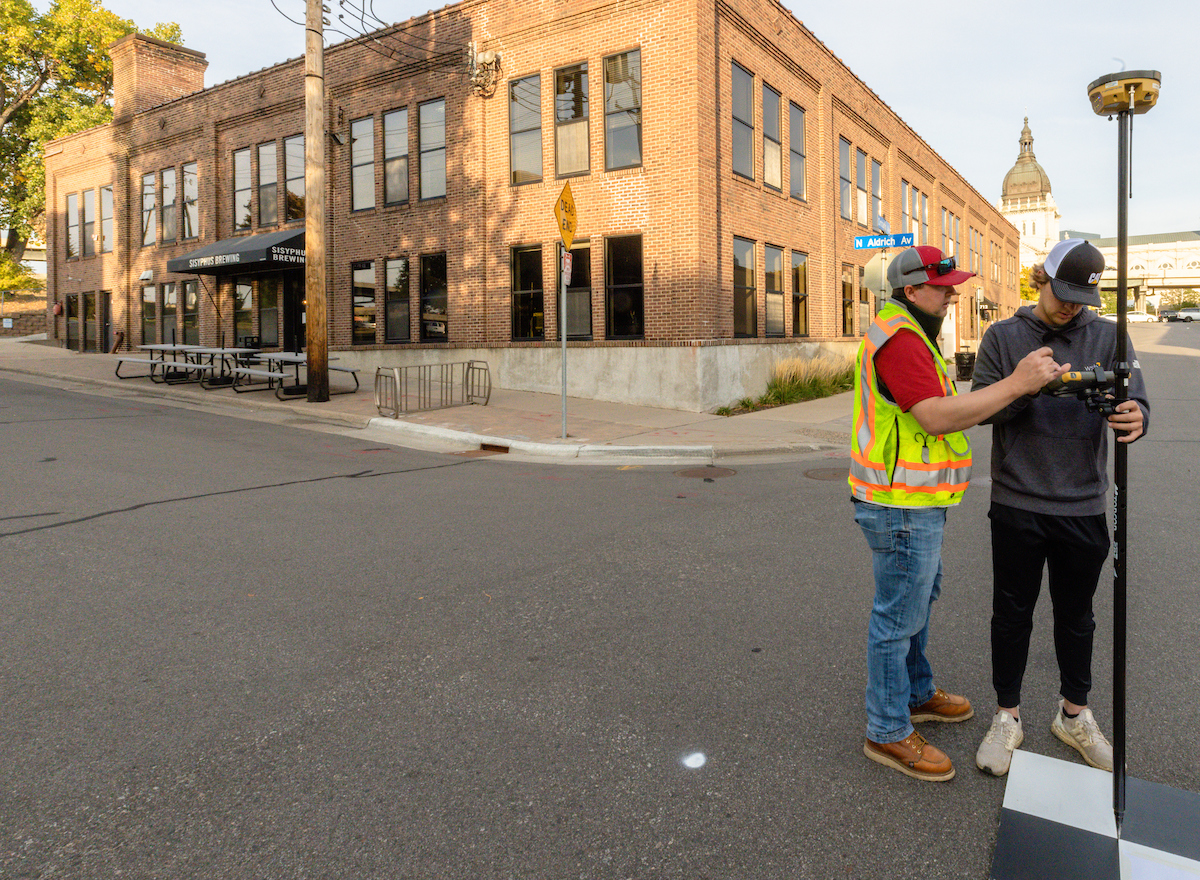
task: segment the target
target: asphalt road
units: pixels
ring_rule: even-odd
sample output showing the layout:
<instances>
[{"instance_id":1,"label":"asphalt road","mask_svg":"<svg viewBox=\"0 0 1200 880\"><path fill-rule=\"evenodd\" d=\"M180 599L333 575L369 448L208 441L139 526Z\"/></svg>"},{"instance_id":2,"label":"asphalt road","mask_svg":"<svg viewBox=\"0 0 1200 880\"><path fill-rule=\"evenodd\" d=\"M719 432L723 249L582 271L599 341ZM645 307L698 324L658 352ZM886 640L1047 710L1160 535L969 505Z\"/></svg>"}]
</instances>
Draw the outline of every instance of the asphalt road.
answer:
<instances>
[{"instance_id":1,"label":"asphalt road","mask_svg":"<svg viewBox=\"0 0 1200 880\"><path fill-rule=\"evenodd\" d=\"M991 588L986 513L987 428L974 430L980 479L950 520L944 593L936 609L930 652L940 684L974 699L977 717L962 725L922 725L960 770L949 785L914 782L863 758L864 639L872 589L866 545L852 522L841 454L773 462L727 462L705 479L679 467L569 466L404 450L349 430L333 434L112 396L95 396L0 378L0 426L5 466L0 488L0 878L688 878L986 878L1005 784L975 771L972 756L992 712L987 640ZM1133 327L1155 408L1151 435L1130 450L1129 775L1200 793L1200 640L1196 620L1200 328L1174 323ZM1057 686L1047 600L1040 609L1025 687L1026 749L1061 758L1073 755L1048 732ZM1111 577L1102 578L1093 708L1111 731ZM681 759L699 751L707 763L693 770Z\"/></svg>"}]
</instances>

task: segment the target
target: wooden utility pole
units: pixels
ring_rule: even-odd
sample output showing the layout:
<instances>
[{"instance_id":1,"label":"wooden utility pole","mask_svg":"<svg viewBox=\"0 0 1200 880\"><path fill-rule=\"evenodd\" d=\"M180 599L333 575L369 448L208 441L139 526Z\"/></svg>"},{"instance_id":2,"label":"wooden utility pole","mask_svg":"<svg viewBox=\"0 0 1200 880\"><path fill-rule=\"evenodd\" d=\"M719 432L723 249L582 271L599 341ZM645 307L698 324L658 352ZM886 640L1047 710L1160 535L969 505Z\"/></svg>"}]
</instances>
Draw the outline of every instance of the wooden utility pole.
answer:
<instances>
[{"instance_id":1,"label":"wooden utility pole","mask_svg":"<svg viewBox=\"0 0 1200 880\"><path fill-rule=\"evenodd\" d=\"M305 272L307 372L307 401L312 402L327 402L329 397L326 288L325 169L326 124L323 49L323 15L322 0L306 0L305 109L305 161L306 249Z\"/></svg>"}]
</instances>

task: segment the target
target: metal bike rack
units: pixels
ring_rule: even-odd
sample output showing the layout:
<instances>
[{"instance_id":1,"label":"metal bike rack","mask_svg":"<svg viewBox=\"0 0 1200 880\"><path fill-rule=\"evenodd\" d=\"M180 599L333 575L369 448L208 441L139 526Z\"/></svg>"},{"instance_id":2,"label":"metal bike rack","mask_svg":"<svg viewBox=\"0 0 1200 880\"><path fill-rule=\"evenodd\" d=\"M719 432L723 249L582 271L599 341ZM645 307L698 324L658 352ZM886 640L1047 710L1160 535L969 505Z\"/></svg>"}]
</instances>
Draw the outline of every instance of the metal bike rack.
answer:
<instances>
[{"instance_id":1,"label":"metal bike rack","mask_svg":"<svg viewBox=\"0 0 1200 880\"><path fill-rule=\"evenodd\" d=\"M380 415L397 418L401 415L470 404L487 405L490 398L491 384L489 368L485 361L472 361L393 367L377 367L375 378L375 404Z\"/></svg>"}]
</instances>

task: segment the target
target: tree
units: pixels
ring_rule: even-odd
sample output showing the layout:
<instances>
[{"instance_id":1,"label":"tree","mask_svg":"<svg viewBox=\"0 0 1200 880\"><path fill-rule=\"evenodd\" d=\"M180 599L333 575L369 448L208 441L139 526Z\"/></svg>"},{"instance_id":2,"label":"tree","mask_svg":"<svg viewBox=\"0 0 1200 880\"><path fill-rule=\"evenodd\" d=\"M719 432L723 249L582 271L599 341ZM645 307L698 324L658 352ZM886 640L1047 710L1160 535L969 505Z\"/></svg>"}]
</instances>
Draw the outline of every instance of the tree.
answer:
<instances>
[{"instance_id":1,"label":"tree","mask_svg":"<svg viewBox=\"0 0 1200 880\"><path fill-rule=\"evenodd\" d=\"M16 262L6 251L0 251L0 291L16 291L39 290L43 288L43 282L37 278L23 265Z\"/></svg>"},{"instance_id":2,"label":"tree","mask_svg":"<svg viewBox=\"0 0 1200 880\"><path fill-rule=\"evenodd\" d=\"M1020 275L1020 286L1019 288L1020 298L1025 301L1037 301L1039 297L1038 291L1034 287L1031 278L1032 265L1022 268Z\"/></svg>"},{"instance_id":3,"label":"tree","mask_svg":"<svg viewBox=\"0 0 1200 880\"><path fill-rule=\"evenodd\" d=\"M112 65L106 49L112 42L135 31L135 24L108 11L96 0L53 0L47 12L39 13L29 0L2 0L0 8L0 116L0 228L8 228L3 251L20 263L29 235L43 230L45 218L43 148L47 141L111 121ZM182 43L180 28L176 23L159 24L146 34L171 42Z\"/></svg>"}]
</instances>

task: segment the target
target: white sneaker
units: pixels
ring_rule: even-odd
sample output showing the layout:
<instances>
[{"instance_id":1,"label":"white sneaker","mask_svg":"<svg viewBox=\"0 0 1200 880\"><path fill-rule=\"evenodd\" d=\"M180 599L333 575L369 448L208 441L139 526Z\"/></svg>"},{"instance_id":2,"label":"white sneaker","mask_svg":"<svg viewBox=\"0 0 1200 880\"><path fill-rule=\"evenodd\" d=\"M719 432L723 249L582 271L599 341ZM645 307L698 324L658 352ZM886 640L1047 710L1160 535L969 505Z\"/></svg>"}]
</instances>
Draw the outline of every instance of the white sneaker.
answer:
<instances>
[{"instance_id":1,"label":"white sneaker","mask_svg":"<svg viewBox=\"0 0 1200 880\"><path fill-rule=\"evenodd\" d=\"M1111 772L1113 768L1113 752L1112 747L1100 730L1091 710L1085 707L1075 719L1067 718L1063 713L1063 700L1060 700L1050 730L1060 740L1078 751L1087 763L1093 767Z\"/></svg>"},{"instance_id":2,"label":"white sneaker","mask_svg":"<svg viewBox=\"0 0 1200 880\"><path fill-rule=\"evenodd\" d=\"M978 768L997 777L1005 775L1009 770L1013 751L1023 742L1024 736L1021 722L1006 711L998 711L993 718L992 722L977 752L975 761Z\"/></svg>"}]
</instances>

